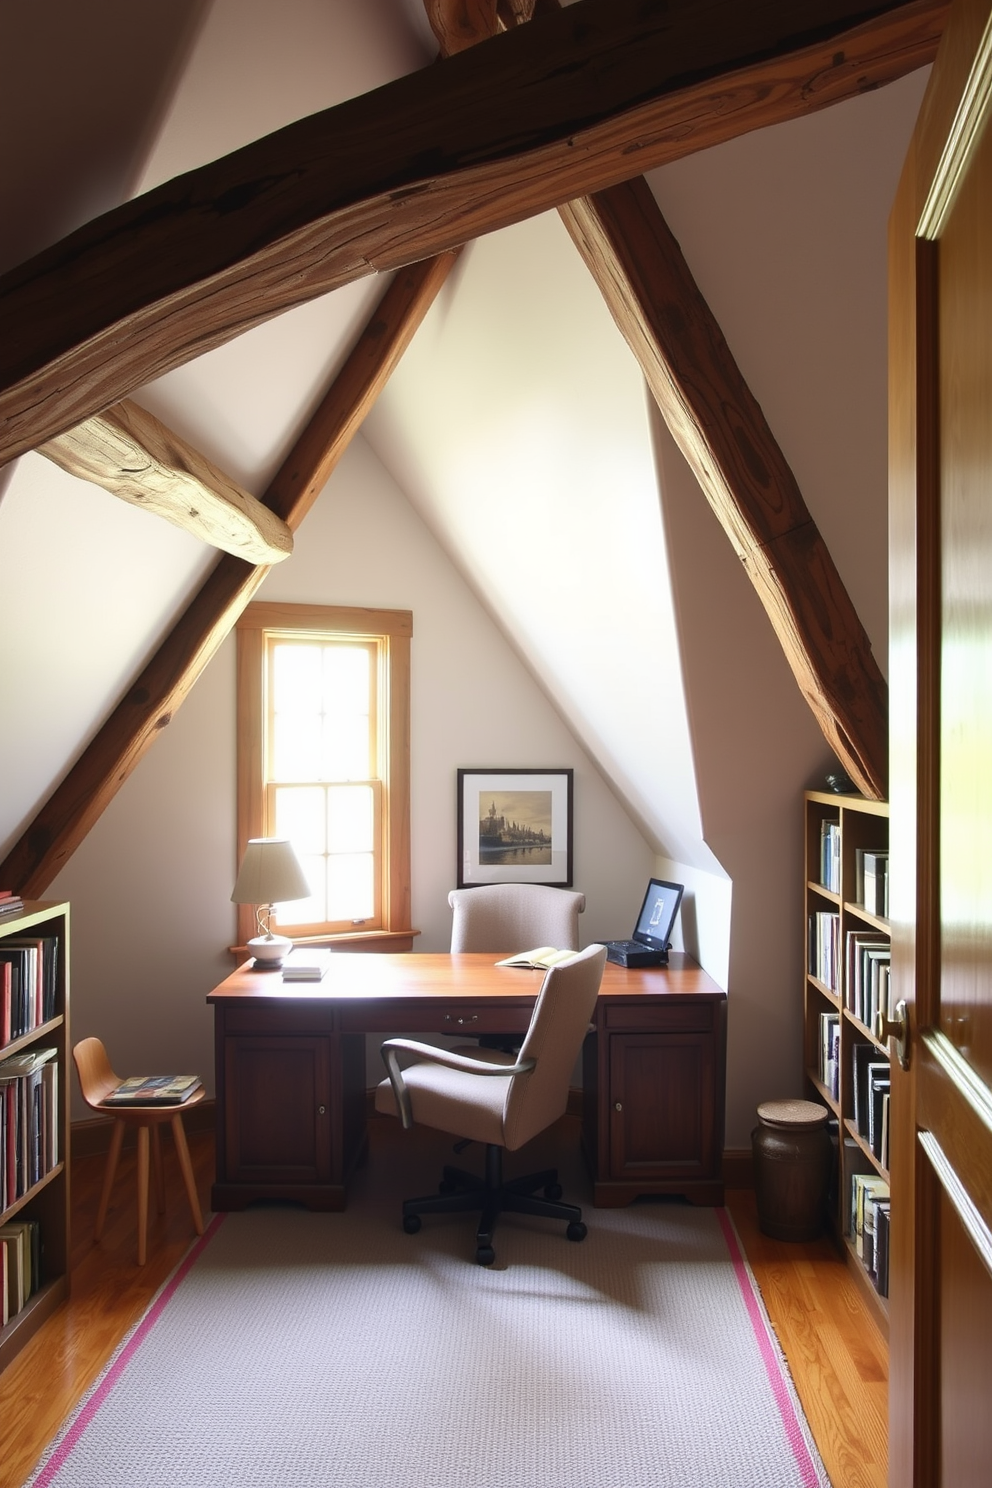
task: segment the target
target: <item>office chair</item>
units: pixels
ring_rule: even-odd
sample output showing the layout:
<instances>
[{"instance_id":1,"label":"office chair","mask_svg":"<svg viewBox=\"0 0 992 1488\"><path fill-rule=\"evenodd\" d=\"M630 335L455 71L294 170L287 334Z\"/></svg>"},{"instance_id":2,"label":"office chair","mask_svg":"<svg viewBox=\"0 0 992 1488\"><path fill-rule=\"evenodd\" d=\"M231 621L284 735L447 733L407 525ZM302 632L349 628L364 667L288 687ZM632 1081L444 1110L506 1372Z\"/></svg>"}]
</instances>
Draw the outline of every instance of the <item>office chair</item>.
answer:
<instances>
[{"instance_id":1,"label":"office chair","mask_svg":"<svg viewBox=\"0 0 992 1488\"><path fill-rule=\"evenodd\" d=\"M579 948L578 916L586 907L583 893L537 884L503 883L451 890L447 900L454 911L450 952L490 952L507 955L545 945L575 950Z\"/></svg>"},{"instance_id":2,"label":"office chair","mask_svg":"<svg viewBox=\"0 0 992 1488\"><path fill-rule=\"evenodd\" d=\"M547 971L519 1055L475 1047L443 1049L404 1039L388 1039L381 1048L389 1077L376 1088L375 1110L399 1117L406 1130L417 1122L485 1145L485 1177L445 1165L438 1193L403 1201L403 1227L411 1235L421 1229L421 1215L479 1210L475 1259L481 1266L494 1263L493 1232L501 1211L566 1220L568 1238L577 1242L587 1235L579 1207L564 1203L555 1168L506 1181L502 1177L502 1150L515 1151L565 1113L571 1072L594 1010L606 959L605 946L593 945Z\"/></svg>"},{"instance_id":3,"label":"office chair","mask_svg":"<svg viewBox=\"0 0 992 1488\"><path fill-rule=\"evenodd\" d=\"M503 956L544 946L575 950L579 948L578 916L586 907L583 893L537 884L503 883L451 890L447 900L453 911L450 952L490 952ZM494 1034L479 1036L479 1047L514 1052L520 1045L520 1034Z\"/></svg>"},{"instance_id":4,"label":"office chair","mask_svg":"<svg viewBox=\"0 0 992 1488\"><path fill-rule=\"evenodd\" d=\"M165 1190L158 1128L165 1120L170 1122L179 1163L197 1234L202 1236L204 1229L193 1171L185 1136L181 1111L201 1102L205 1093L202 1086L180 1106L107 1106L102 1102L122 1082L112 1069L104 1046L98 1038L91 1037L78 1042L72 1050L84 1102L101 1115L113 1115L114 1123L94 1232L96 1242L101 1238L126 1126L137 1126L138 1239L137 1248L138 1265L145 1265L147 1250L147 1226L150 1146L159 1213L165 1209Z\"/></svg>"}]
</instances>

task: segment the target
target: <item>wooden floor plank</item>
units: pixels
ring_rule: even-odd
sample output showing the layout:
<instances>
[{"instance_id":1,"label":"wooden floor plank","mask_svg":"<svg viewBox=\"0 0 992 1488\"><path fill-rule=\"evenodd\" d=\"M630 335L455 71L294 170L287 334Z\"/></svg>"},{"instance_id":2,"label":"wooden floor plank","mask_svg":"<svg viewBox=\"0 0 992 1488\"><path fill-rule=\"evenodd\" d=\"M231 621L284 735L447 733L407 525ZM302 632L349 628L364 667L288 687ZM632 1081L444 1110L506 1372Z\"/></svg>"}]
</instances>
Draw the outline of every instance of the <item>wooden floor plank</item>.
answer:
<instances>
[{"instance_id":1,"label":"wooden floor plank","mask_svg":"<svg viewBox=\"0 0 992 1488\"><path fill-rule=\"evenodd\" d=\"M149 1216L149 1260L144 1268L136 1266L135 1153L124 1153L102 1241L94 1246L92 1235L103 1170L102 1156L75 1159L72 1174L72 1294L0 1377L0 1488L21 1488L46 1446L195 1239L174 1151L164 1144L168 1200L166 1214ZM758 1229L753 1192L729 1191L728 1204L834 1488L885 1488L887 1449L887 1348L830 1239L795 1245L768 1239ZM189 1143L202 1207L207 1210L214 1167L213 1134L191 1133Z\"/></svg>"}]
</instances>

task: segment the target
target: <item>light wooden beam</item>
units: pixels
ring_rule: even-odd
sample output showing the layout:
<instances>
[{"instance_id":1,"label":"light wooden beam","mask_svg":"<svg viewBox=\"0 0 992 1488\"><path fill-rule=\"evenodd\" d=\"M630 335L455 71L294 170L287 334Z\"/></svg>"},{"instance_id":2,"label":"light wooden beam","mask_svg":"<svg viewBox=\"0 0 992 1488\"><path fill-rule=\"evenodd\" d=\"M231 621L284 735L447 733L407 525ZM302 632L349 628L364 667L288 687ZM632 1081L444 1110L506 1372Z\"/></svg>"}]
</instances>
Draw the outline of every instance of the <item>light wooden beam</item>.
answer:
<instances>
[{"instance_id":1,"label":"light wooden beam","mask_svg":"<svg viewBox=\"0 0 992 1488\"><path fill-rule=\"evenodd\" d=\"M45 442L176 366L279 312L368 273L407 264L735 135L810 112L892 80L932 60L947 9L942 0L665 0L582 0L424 70L308 118L126 203L4 276L0 284L0 463Z\"/></svg>"},{"instance_id":2,"label":"light wooden beam","mask_svg":"<svg viewBox=\"0 0 992 1488\"><path fill-rule=\"evenodd\" d=\"M26 898L40 898L156 738L170 721L258 588L269 569L225 554L182 616L79 759L0 865L0 883L16 886ZM446 254L398 273L366 325L346 363L270 485L263 501L295 532L402 355L449 273L456 255Z\"/></svg>"},{"instance_id":3,"label":"light wooden beam","mask_svg":"<svg viewBox=\"0 0 992 1488\"><path fill-rule=\"evenodd\" d=\"M756 589L798 683L828 743L859 789L869 798L884 799L887 786L887 684L873 656L871 644L789 466L739 368L645 180L638 178L561 208L561 216L637 360L667 424Z\"/></svg>"},{"instance_id":4,"label":"light wooden beam","mask_svg":"<svg viewBox=\"0 0 992 1488\"><path fill-rule=\"evenodd\" d=\"M288 557L293 547L292 533L282 520L148 412L131 401L123 401L41 446L38 451L70 474L104 487L111 493L186 530L198 539L250 563L272 565Z\"/></svg>"}]
</instances>

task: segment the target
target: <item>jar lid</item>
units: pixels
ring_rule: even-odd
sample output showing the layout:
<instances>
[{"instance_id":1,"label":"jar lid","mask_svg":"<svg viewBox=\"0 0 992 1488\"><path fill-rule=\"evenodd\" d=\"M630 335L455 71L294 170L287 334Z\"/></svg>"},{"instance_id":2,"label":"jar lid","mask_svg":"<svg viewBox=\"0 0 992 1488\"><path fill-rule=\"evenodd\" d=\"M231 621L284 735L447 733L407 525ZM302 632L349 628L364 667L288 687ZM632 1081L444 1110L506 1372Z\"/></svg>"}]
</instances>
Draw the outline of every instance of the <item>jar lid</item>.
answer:
<instances>
[{"instance_id":1,"label":"jar lid","mask_svg":"<svg viewBox=\"0 0 992 1488\"><path fill-rule=\"evenodd\" d=\"M769 1126L779 1128L813 1128L826 1123L829 1113L827 1108L814 1102L798 1099L763 1102L757 1106L757 1114L759 1121Z\"/></svg>"}]
</instances>

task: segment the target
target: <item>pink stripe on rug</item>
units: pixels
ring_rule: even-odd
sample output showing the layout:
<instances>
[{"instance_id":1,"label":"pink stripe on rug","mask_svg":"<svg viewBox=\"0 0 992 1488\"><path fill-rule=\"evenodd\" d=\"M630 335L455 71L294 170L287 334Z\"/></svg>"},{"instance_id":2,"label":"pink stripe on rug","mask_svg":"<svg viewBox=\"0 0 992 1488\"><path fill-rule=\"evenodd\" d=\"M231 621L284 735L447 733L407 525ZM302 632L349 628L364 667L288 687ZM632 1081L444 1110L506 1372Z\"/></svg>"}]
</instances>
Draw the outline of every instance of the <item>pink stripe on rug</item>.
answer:
<instances>
[{"instance_id":1,"label":"pink stripe on rug","mask_svg":"<svg viewBox=\"0 0 992 1488\"><path fill-rule=\"evenodd\" d=\"M802 1476L803 1488L817 1488L820 1480L808 1448L803 1430L785 1381L781 1363L772 1345L762 1308L755 1293L755 1284L742 1253L736 1233L726 1209L718 1208L716 1213L734 1268L737 1281L765 1367L768 1380L781 1417L786 1436Z\"/></svg>"},{"instance_id":2,"label":"pink stripe on rug","mask_svg":"<svg viewBox=\"0 0 992 1488\"><path fill-rule=\"evenodd\" d=\"M204 1233L193 1246L161 1290L153 1303L115 1357L95 1389L33 1483L32 1488L46 1488L83 1435L105 1399L135 1353L163 1313L164 1309L219 1228L226 1216L219 1214L214 1216Z\"/></svg>"}]
</instances>

